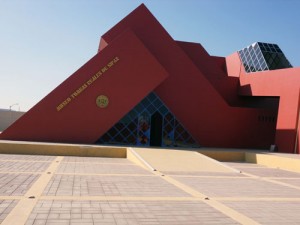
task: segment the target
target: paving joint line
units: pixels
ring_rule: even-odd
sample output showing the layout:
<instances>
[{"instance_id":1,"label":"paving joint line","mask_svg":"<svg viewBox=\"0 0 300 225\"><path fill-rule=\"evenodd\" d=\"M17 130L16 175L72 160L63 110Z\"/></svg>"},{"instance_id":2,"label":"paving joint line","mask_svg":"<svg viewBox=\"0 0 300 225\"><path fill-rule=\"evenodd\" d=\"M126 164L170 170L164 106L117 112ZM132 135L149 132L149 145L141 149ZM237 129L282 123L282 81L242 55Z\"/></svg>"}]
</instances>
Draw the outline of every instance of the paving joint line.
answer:
<instances>
[{"instance_id":1,"label":"paving joint line","mask_svg":"<svg viewBox=\"0 0 300 225\"><path fill-rule=\"evenodd\" d=\"M4 159L0 159L0 162L31 162L36 163L37 162L46 163L44 162L51 163L52 161L53 160L47 161L33 160L18 160Z\"/></svg>"},{"instance_id":2,"label":"paving joint line","mask_svg":"<svg viewBox=\"0 0 300 225\"><path fill-rule=\"evenodd\" d=\"M141 156L136 152L132 149L134 154L147 166L149 170L156 174L163 179L169 183L172 184L177 187L181 190L189 194L194 197L198 200L205 203L213 208L218 211L241 224L246 225L259 225L259 223L258 222L243 214L227 206L222 203L215 200L211 199L207 196L184 184L171 177L164 174L156 169L150 164Z\"/></svg>"},{"instance_id":3,"label":"paving joint line","mask_svg":"<svg viewBox=\"0 0 300 225\"><path fill-rule=\"evenodd\" d=\"M45 172L29 172L31 171L28 172L24 172L14 171L10 171L4 172L6 171L0 171L0 174L42 174Z\"/></svg>"},{"instance_id":4,"label":"paving joint line","mask_svg":"<svg viewBox=\"0 0 300 225\"><path fill-rule=\"evenodd\" d=\"M168 174L164 174L166 175L174 177L188 177L203 178L213 178L228 179L245 179L245 178L249 179L249 177L245 176L238 177L234 176L215 176L211 175L213 176L206 175L208 176L194 175L178 175Z\"/></svg>"},{"instance_id":5,"label":"paving joint line","mask_svg":"<svg viewBox=\"0 0 300 225\"><path fill-rule=\"evenodd\" d=\"M46 171L40 176L26 193L23 197L6 217L1 224L4 225L24 225L26 222L36 204L40 198L45 188L53 176L56 170L60 164L63 158L63 156L57 156L50 164Z\"/></svg>"},{"instance_id":6,"label":"paving joint line","mask_svg":"<svg viewBox=\"0 0 300 225\"><path fill-rule=\"evenodd\" d=\"M207 196L180 182L168 176L161 176L162 178L184 191L199 199L200 200L218 211L238 222L241 224L248 225L258 225L259 223L247 216L227 206L222 203Z\"/></svg>"},{"instance_id":7,"label":"paving joint line","mask_svg":"<svg viewBox=\"0 0 300 225\"><path fill-rule=\"evenodd\" d=\"M278 179L289 180L300 180L300 177L296 178L298 177L263 177L265 178L274 180Z\"/></svg>"},{"instance_id":8,"label":"paving joint line","mask_svg":"<svg viewBox=\"0 0 300 225\"><path fill-rule=\"evenodd\" d=\"M24 198L24 196L0 196L0 200L20 200Z\"/></svg>"},{"instance_id":9,"label":"paving joint line","mask_svg":"<svg viewBox=\"0 0 300 225\"><path fill-rule=\"evenodd\" d=\"M97 195L85 196L59 196L41 195L38 200L66 200L77 201L75 200L82 201L89 200L93 201L103 200L107 201L111 200L138 201L136 200L147 201L203 201L203 197L181 197L159 196L161 197L153 196L101 196ZM208 199L218 201L233 201L237 202L242 201L240 202L249 201L267 201L286 202L284 201L293 202L300 202L300 198L288 197L211 197ZM24 199L24 196L0 196L0 200L20 200Z\"/></svg>"},{"instance_id":10,"label":"paving joint line","mask_svg":"<svg viewBox=\"0 0 300 225\"><path fill-rule=\"evenodd\" d=\"M133 163L105 163L97 162L99 163L95 162L73 162L63 161L62 164L88 164L86 163L90 164L94 164L105 165L122 165L133 166L137 166Z\"/></svg>"},{"instance_id":11,"label":"paving joint line","mask_svg":"<svg viewBox=\"0 0 300 225\"><path fill-rule=\"evenodd\" d=\"M201 201L201 198L191 197L171 197L163 196L159 197L155 196L41 196L40 199L43 200L58 200L79 201Z\"/></svg>"},{"instance_id":12,"label":"paving joint line","mask_svg":"<svg viewBox=\"0 0 300 225\"><path fill-rule=\"evenodd\" d=\"M105 173L107 174L91 173L64 173L56 172L55 175L68 175L85 176L156 176L153 174L113 174Z\"/></svg>"},{"instance_id":13,"label":"paving joint line","mask_svg":"<svg viewBox=\"0 0 300 225\"><path fill-rule=\"evenodd\" d=\"M295 189L300 190L300 187L286 183L279 181L271 179L269 179L266 177L260 177L256 175L250 174L252 173L247 173L243 172L242 174L244 174L254 179L265 181L270 183L277 184L282 186L289 187Z\"/></svg>"},{"instance_id":14,"label":"paving joint line","mask_svg":"<svg viewBox=\"0 0 300 225\"><path fill-rule=\"evenodd\" d=\"M272 201L282 202L289 201L296 202L300 202L300 198L288 197L215 197L211 198L211 199L219 201L233 201L237 202L242 201L240 202L249 201Z\"/></svg>"}]
</instances>

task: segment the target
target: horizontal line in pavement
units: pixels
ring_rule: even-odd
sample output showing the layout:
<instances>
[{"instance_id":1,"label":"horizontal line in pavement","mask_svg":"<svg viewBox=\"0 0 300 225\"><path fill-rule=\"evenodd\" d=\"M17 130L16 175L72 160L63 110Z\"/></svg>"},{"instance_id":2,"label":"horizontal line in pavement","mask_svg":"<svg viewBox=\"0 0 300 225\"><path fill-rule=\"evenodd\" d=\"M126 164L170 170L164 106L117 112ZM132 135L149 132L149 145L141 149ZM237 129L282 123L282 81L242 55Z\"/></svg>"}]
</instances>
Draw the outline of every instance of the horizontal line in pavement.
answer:
<instances>
[{"instance_id":1,"label":"horizontal line in pavement","mask_svg":"<svg viewBox=\"0 0 300 225\"><path fill-rule=\"evenodd\" d=\"M211 199L219 201L287 201L300 202L300 198L290 197L291 198L281 197L212 197Z\"/></svg>"},{"instance_id":2,"label":"horizontal line in pavement","mask_svg":"<svg viewBox=\"0 0 300 225\"><path fill-rule=\"evenodd\" d=\"M22 196L0 196L0 200L20 200L26 197Z\"/></svg>"},{"instance_id":3,"label":"horizontal line in pavement","mask_svg":"<svg viewBox=\"0 0 300 225\"><path fill-rule=\"evenodd\" d=\"M40 199L43 200L67 200L74 201L79 200L77 201L92 200L98 201L105 200L109 200L130 201L197 201L201 200L200 198L190 197L161 197L149 196L145 197L139 196L41 196Z\"/></svg>"},{"instance_id":4,"label":"horizontal line in pavement","mask_svg":"<svg viewBox=\"0 0 300 225\"><path fill-rule=\"evenodd\" d=\"M251 174L252 173L242 173L245 175L261 181L265 181L270 183L277 184L282 186L289 187L295 189L300 190L300 187L298 186L293 185L279 181L267 178L268 177L263 177Z\"/></svg>"},{"instance_id":5,"label":"horizontal line in pavement","mask_svg":"<svg viewBox=\"0 0 300 225\"><path fill-rule=\"evenodd\" d=\"M57 172L59 173L55 173L55 175L72 175L76 176L74 175L83 176L156 176L158 175L150 174L112 174L108 173L104 174L94 173L61 173Z\"/></svg>"},{"instance_id":6,"label":"horizontal line in pavement","mask_svg":"<svg viewBox=\"0 0 300 225\"><path fill-rule=\"evenodd\" d=\"M221 176L205 175L207 176L203 175L178 175L166 174L164 175L175 177L188 177L203 178L214 178L229 179L243 179L247 178L248 179L252 177L243 176L239 177L235 176Z\"/></svg>"},{"instance_id":7,"label":"horizontal line in pavement","mask_svg":"<svg viewBox=\"0 0 300 225\"><path fill-rule=\"evenodd\" d=\"M161 197L153 196L144 196L146 197L140 196L40 196L39 200L58 200L81 201L87 200L100 201L108 201L112 200L133 201L203 201L203 198L199 197L167 197L159 196ZM264 201L269 202L267 201L286 202L300 202L300 198L296 198L292 197L289 198L285 197L210 197L209 200L222 201L235 201L239 202L250 201ZM17 200L28 199L24 196L0 196L0 200Z\"/></svg>"},{"instance_id":8,"label":"horizontal line in pavement","mask_svg":"<svg viewBox=\"0 0 300 225\"><path fill-rule=\"evenodd\" d=\"M49 164L53 161L49 160L51 161L43 161L29 160L14 160L6 159L8 160L4 159L0 159L0 162L30 162L30 163L34 162L49 163Z\"/></svg>"},{"instance_id":9,"label":"horizontal line in pavement","mask_svg":"<svg viewBox=\"0 0 300 225\"><path fill-rule=\"evenodd\" d=\"M42 174L45 172L32 172L28 171L30 172L26 172L12 171L0 171L0 174Z\"/></svg>"},{"instance_id":10,"label":"horizontal line in pavement","mask_svg":"<svg viewBox=\"0 0 300 225\"><path fill-rule=\"evenodd\" d=\"M138 166L132 163L110 163L94 162L72 162L64 161L60 163L63 164L86 164L84 165L89 164L93 164L108 165L122 165L133 166L137 167L135 166Z\"/></svg>"}]
</instances>

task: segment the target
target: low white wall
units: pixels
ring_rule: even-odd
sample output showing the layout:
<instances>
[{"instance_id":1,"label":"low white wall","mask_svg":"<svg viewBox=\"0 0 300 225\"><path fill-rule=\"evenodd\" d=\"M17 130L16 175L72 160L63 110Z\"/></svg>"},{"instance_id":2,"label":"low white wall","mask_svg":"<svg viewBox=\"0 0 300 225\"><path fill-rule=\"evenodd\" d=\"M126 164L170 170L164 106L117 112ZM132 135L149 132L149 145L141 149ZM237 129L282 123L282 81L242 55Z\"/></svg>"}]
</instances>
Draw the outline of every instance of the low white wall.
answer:
<instances>
[{"instance_id":1,"label":"low white wall","mask_svg":"<svg viewBox=\"0 0 300 225\"><path fill-rule=\"evenodd\" d=\"M0 110L0 132L4 130L8 127L19 118L26 112L13 111L5 110Z\"/></svg>"}]
</instances>

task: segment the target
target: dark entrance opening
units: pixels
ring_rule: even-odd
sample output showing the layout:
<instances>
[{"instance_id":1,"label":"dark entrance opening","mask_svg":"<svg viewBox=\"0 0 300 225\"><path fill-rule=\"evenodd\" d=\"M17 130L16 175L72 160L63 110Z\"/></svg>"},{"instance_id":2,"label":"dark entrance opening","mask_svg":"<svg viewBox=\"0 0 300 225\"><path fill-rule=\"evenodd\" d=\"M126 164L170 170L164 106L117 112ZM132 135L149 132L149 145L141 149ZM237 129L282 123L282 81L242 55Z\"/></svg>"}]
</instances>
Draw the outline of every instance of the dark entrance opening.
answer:
<instances>
[{"instance_id":1,"label":"dark entrance opening","mask_svg":"<svg viewBox=\"0 0 300 225\"><path fill-rule=\"evenodd\" d=\"M155 112L151 117L151 123L150 140L150 146L161 146L162 142L162 123L163 121L162 116L159 112Z\"/></svg>"}]
</instances>

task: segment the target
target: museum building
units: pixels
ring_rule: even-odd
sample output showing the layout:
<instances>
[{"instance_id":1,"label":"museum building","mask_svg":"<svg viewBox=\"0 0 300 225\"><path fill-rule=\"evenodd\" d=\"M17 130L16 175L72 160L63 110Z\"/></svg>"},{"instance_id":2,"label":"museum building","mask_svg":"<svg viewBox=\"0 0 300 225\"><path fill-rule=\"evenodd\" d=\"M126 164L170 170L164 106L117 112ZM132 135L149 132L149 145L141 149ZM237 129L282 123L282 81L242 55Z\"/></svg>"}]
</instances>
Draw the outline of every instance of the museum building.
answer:
<instances>
[{"instance_id":1,"label":"museum building","mask_svg":"<svg viewBox=\"0 0 300 225\"><path fill-rule=\"evenodd\" d=\"M280 152L299 153L299 112L300 68L293 68L277 44L257 42L226 57L210 56L201 44L174 40L145 6L142 4L101 37L97 54L14 123L0 134L0 139L9 140L114 145L170 147L212 147L269 149L272 145Z\"/></svg>"}]
</instances>

